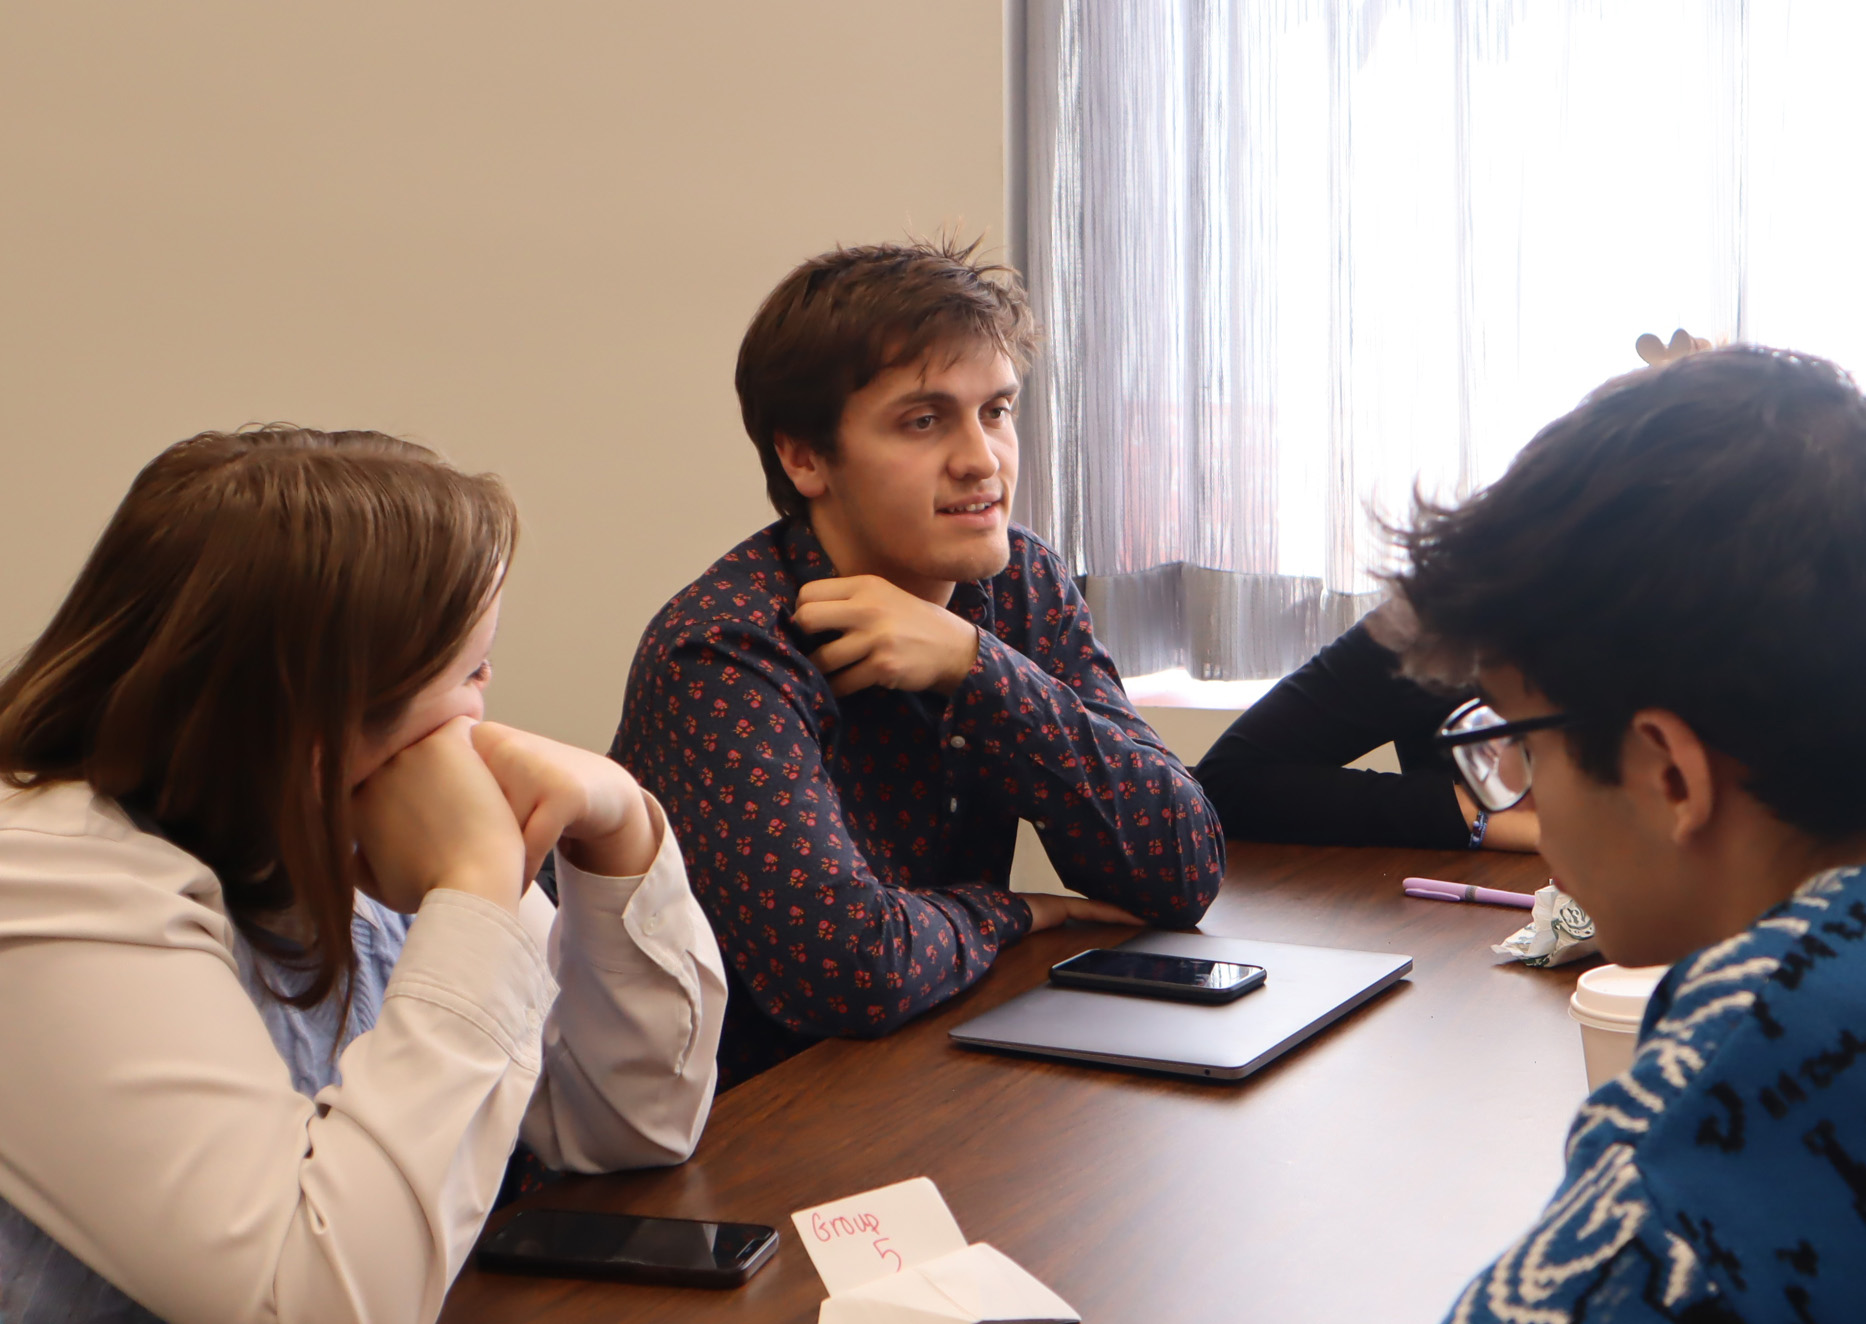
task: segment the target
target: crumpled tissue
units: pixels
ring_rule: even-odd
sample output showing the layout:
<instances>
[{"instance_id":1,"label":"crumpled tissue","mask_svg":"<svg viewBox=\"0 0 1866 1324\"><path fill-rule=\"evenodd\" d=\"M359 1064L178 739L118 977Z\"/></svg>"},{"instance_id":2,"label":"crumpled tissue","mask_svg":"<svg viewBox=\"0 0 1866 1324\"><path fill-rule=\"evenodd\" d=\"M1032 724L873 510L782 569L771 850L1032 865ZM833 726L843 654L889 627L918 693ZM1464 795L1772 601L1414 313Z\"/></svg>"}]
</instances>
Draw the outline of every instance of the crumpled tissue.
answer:
<instances>
[{"instance_id":1,"label":"crumpled tissue","mask_svg":"<svg viewBox=\"0 0 1866 1324\"><path fill-rule=\"evenodd\" d=\"M1583 959L1598 952L1594 922L1584 909L1552 881L1535 893L1530 922L1491 949L1498 954L1515 958L1532 967L1546 967Z\"/></svg>"}]
</instances>

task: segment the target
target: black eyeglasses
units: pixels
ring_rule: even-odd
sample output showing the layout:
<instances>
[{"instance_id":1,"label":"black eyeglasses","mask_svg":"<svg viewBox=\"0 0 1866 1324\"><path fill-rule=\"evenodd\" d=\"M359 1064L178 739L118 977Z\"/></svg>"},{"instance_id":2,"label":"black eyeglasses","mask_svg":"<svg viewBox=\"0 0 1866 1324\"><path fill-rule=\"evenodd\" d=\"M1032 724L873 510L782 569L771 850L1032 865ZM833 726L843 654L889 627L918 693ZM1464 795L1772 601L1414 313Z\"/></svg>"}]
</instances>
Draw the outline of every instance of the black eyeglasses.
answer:
<instances>
[{"instance_id":1,"label":"black eyeglasses","mask_svg":"<svg viewBox=\"0 0 1866 1324\"><path fill-rule=\"evenodd\" d=\"M1489 813L1501 812L1520 803L1531 790L1532 772L1529 755L1522 738L1531 732L1563 726L1574 719L1568 714L1550 714L1507 723L1481 699L1473 699L1455 710L1435 734L1434 744L1450 754L1459 774L1478 804Z\"/></svg>"}]
</instances>

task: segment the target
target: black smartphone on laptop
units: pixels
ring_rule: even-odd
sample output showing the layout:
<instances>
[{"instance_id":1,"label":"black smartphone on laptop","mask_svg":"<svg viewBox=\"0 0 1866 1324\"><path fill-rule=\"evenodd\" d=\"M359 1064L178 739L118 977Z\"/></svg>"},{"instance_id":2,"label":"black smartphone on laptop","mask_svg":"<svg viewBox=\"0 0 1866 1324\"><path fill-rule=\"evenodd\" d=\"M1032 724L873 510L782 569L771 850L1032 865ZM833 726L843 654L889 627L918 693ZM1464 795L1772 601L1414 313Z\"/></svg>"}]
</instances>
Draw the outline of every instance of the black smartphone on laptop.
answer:
<instances>
[{"instance_id":1,"label":"black smartphone on laptop","mask_svg":"<svg viewBox=\"0 0 1866 1324\"><path fill-rule=\"evenodd\" d=\"M1262 966L1203 958L1118 949L1091 949L1051 967L1050 980L1059 986L1204 1003L1230 1002L1263 985L1267 974Z\"/></svg>"}]
</instances>

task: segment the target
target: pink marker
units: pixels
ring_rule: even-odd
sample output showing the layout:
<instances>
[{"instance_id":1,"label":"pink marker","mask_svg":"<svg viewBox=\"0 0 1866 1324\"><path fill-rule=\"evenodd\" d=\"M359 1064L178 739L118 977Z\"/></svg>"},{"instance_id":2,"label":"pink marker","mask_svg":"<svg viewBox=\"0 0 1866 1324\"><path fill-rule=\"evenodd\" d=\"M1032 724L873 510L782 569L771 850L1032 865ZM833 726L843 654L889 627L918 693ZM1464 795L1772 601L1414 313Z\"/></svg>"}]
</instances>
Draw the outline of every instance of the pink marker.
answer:
<instances>
[{"instance_id":1,"label":"pink marker","mask_svg":"<svg viewBox=\"0 0 1866 1324\"><path fill-rule=\"evenodd\" d=\"M1416 898L1458 902L1474 902L1528 909L1534 906L1534 896L1472 885L1417 877L1409 877L1403 880L1404 895Z\"/></svg>"}]
</instances>

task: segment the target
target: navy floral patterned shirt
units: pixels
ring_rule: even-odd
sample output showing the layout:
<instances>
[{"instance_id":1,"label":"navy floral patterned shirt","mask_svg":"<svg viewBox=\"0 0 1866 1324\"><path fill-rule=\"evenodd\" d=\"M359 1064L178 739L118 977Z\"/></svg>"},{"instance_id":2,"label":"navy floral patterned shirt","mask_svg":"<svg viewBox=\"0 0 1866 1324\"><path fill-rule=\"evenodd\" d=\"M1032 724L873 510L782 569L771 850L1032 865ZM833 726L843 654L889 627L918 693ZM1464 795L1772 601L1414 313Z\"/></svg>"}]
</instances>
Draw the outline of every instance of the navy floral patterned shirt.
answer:
<instances>
[{"instance_id":1,"label":"navy floral patterned shirt","mask_svg":"<svg viewBox=\"0 0 1866 1324\"><path fill-rule=\"evenodd\" d=\"M1225 862L1221 827L1198 785L1129 704L1113 664L1093 636L1087 607L1057 555L1026 530L1011 528L1009 566L991 580L958 584L949 609L981 628L978 660L952 697L869 688L838 700L807 656L825 639L805 637L791 621L799 587L837 574L806 520L782 520L744 541L668 603L645 631L631 671L624 713L611 753L661 801L684 852L690 880L737 978L720 1050L722 1089L829 1035L879 1036L969 986L1030 927L1029 907L1007 889L1019 818L1031 821L1064 883L1166 928L1195 925L1217 893Z\"/></svg>"}]
</instances>

